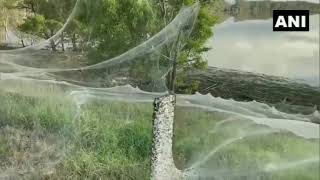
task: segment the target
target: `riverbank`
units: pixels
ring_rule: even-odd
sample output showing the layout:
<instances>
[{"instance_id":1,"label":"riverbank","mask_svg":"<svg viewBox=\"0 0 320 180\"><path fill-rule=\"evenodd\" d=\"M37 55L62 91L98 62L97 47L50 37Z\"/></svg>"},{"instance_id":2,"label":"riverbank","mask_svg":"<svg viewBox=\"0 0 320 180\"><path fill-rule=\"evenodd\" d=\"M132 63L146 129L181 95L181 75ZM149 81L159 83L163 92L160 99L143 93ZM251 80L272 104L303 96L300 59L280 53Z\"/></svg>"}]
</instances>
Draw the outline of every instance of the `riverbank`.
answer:
<instances>
[{"instance_id":1,"label":"riverbank","mask_svg":"<svg viewBox=\"0 0 320 180\"><path fill-rule=\"evenodd\" d=\"M312 114L316 110L320 110L320 88L289 79L281 77L267 75L227 69L210 67L207 70L199 72L191 72L186 75L184 79L187 83L196 82L194 81L200 82L199 93L203 94L207 94L209 93L216 97L220 97L226 99L233 99L237 101L255 101L271 105L282 111L290 113Z\"/></svg>"}]
</instances>

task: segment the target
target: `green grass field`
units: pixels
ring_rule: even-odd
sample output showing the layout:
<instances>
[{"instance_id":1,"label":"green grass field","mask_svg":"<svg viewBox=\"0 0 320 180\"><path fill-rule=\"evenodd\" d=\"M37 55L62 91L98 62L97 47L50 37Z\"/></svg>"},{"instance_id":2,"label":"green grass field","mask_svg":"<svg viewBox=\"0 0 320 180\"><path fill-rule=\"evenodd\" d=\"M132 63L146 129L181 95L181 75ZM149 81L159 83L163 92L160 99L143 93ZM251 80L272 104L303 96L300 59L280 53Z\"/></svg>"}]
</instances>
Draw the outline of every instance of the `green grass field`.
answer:
<instances>
[{"instance_id":1,"label":"green grass field","mask_svg":"<svg viewBox=\"0 0 320 180\"><path fill-rule=\"evenodd\" d=\"M44 179L56 180L61 179L94 179L110 180L133 179L138 180L149 179L152 142L152 120L153 108L151 103L132 103L104 101L92 101L82 105L79 110L70 98L60 95L35 97L16 95L18 94L0 92L0 179L5 178ZM319 140L307 140L284 132L253 136L227 146L203 163L200 167L202 175L209 175L203 168L211 172L229 169L249 170L260 169L270 162L283 163L302 158L306 159L319 155ZM207 155L213 149L226 140L244 131L268 130L263 126L252 125L249 121L226 123L215 129L216 123L226 118L224 115L192 109L177 107L176 112L174 145L173 149L177 166L181 169L187 168ZM315 180L319 178L318 172L319 162L310 165L294 167L284 171L260 172L254 172L243 176L244 171L239 175L233 176L229 173L230 179L247 179L286 180Z\"/></svg>"}]
</instances>

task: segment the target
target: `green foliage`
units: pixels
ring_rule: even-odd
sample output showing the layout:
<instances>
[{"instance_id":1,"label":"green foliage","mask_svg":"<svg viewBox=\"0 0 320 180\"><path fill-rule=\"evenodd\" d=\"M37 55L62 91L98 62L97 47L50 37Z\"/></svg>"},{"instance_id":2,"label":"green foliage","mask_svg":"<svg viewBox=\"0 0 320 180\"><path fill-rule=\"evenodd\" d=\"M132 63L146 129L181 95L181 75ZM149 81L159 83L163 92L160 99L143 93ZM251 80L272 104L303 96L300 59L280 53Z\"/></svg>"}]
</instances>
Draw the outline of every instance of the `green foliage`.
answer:
<instances>
[{"instance_id":1,"label":"green foliage","mask_svg":"<svg viewBox=\"0 0 320 180\"><path fill-rule=\"evenodd\" d=\"M193 93L199 85L199 83L195 82L191 84L188 84L183 81L183 78L187 70L193 69L202 70L207 68L207 61L201 57L202 53L211 49L204 46L206 41L213 35L212 30L212 26L217 23L219 18L214 14L212 10L215 5L214 1L202 0L200 2L201 8L192 33L190 38L187 40L186 44L183 48L179 53L178 62L178 69L180 70L176 80L177 91L180 93ZM172 19L179 11L181 7L193 4L198 1L192 0L171 0L165 1L155 0L155 4L158 6L157 11L159 22L164 22L164 25L168 24ZM169 52L164 53L169 57Z\"/></svg>"},{"instance_id":2,"label":"green foliage","mask_svg":"<svg viewBox=\"0 0 320 180\"><path fill-rule=\"evenodd\" d=\"M103 59L111 58L120 54L134 47L144 41L170 23L183 7L190 5L196 2L195 0L170 0L166 1L154 0L123 0L119 1L109 0L99 0L95 1L89 0L81 0L79 6L79 10L75 19L71 21L61 39L69 38L72 42L74 51L83 50L87 50L88 54L88 64L98 63ZM185 92L193 92L197 84L193 84L188 87L182 82L181 78L188 69L205 69L208 63L202 58L201 54L210 49L204 46L208 38L212 37L212 26L218 21L218 17L214 15L213 10L215 3L211 1L200 0L201 7L198 18L195 24L194 29L189 39L183 39L186 44L183 49L179 49L178 64L177 68L183 70L178 73L177 84L178 88L183 87ZM20 6L25 8L35 14L26 19L24 24L21 25L21 30L47 39L57 32L69 15L76 1L72 0L23 0ZM133 69L150 69L149 63L143 63L149 59L145 58L139 65L135 65ZM149 72L139 72L131 69L131 73L133 77L145 76ZM167 50L176 47L169 45L163 53L169 58L171 53ZM168 64L166 59L160 59L160 64ZM51 43L53 50L57 44Z\"/></svg>"},{"instance_id":3,"label":"green foliage","mask_svg":"<svg viewBox=\"0 0 320 180\"><path fill-rule=\"evenodd\" d=\"M31 13L19 27L20 30L27 33L38 36L42 38L48 39L54 35L63 25L68 17L76 1L74 0L21 0L16 6L16 8L25 9ZM81 31L75 31L75 28L79 28L79 23L71 22L68 30L67 28L68 35L74 37L74 33L78 33ZM53 50L56 50L57 43L51 42L51 46ZM64 39L65 34L62 34L62 39ZM63 41L58 43L63 44ZM77 26L72 28L71 26Z\"/></svg>"},{"instance_id":4,"label":"green foliage","mask_svg":"<svg viewBox=\"0 0 320 180\"><path fill-rule=\"evenodd\" d=\"M44 16L40 15L37 15L33 17L28 17L25 21L19 28L20 30L28 33L38 35L36 34L41 34L43 32L45 25L45 20Z\"/></svg>"},{"instance_id":5,"label":"green foliage","mask_svg":"<svg viewBox=\"0 0 320 180\"><path fill-rule=\"evenodd\" d=\"M153 23L153 17L152 8L147 0L135 1L137 0L124 0L120 1L102 0L97 8L97 4L88 3L87 11L88 15L84 14L81 15L82 19L81 19L88 27L93 29L90 30L90 36L92 41L98 40L99 44L97 49L97 53L105 54L105 56L112 57L120 54L135 46L146 39ZM94 11L96 13L91 13Z\"/></svg>"},{"instance_id":6,"label":"green foliage","mask_svg":"<svg viewBox=\"0 0 320 180\"><path fill-rule=\"evenodd\" d=\"M50 36L52 36L64 25L60 22L52 19L48 20L46 20L45 23L45 34L51 33L50 34Z\"/></svg>"}]
</instances>

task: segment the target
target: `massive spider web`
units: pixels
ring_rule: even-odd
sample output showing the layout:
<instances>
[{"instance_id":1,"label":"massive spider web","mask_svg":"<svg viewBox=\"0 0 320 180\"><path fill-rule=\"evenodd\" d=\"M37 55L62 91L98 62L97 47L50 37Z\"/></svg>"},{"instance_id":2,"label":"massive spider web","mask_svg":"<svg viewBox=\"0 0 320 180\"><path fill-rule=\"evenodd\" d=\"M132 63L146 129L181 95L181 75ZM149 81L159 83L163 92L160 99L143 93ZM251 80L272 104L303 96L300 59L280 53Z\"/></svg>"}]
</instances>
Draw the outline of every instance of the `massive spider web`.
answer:
<instances>
[{"instance_id":1,"label":"massive spider web","mask_svg":"<svg viewBox=\"0 0 320 180\"><path fill-rule=\"evenodd\" d=\"M67 167L73 163L70 178L76 178L78 162L91 155L100 163L101 167L107 167L115 160L105 160L112 157L120 162L125 163L132 169L133 176L139 179L138 171L149 165L143 158L138 158L133 155L136 149L143 151L151 148L151 143L141 143L143 138L150 139L152 122L152 103L155 98L168 93L167 78L173 67L174 55L165 53L166 49L180 51L174 46L179 39L181 49L190 36L196 22L200 7L198 3L181 9L177 16L161 30L139 44L110 58L104 55L99 56L98 63L86 63L91 62L87 52L75 53L70 51L54 52L50 50L51 42L59 44L60 38L82 9L78 0L65 23L57 33L47 40L40 39L36 42L26 47L9 50L0 50L0 156L5 158L0 167L0 178L28 178L49 176L59 178L56 174L65 173L59 166ZM250 102L240 102L202 94L188 95L178 94L175 121L175 142L173 149L177 166L189 179L270 179L300 177L320 177L316 174L319 167L319 125L310 122L315 118L319 118L319 111L308 115L283 113L268 105L254 101ZM87 178L108 178L108 173L97 172ZM4 143L11 153L1 155L1 143ZM136 162L131 164L124 160L126 158ZM103 160L97 158L101 156L109 156ZM129 179L129 175L123 175L123 179ZM106 149L112 149L108 153Z\"/></svg>"}]
</instances>

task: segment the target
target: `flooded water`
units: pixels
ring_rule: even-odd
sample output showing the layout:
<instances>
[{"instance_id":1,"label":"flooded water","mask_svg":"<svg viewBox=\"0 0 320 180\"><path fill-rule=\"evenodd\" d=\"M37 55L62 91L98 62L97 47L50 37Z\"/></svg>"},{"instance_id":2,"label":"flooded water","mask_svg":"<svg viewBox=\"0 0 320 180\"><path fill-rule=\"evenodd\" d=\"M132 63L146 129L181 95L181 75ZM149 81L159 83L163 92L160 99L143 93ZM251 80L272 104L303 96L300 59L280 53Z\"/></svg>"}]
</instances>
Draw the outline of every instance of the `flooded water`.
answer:
<instances>
[{"instance_id":1,"label":"flooded water","mask_svg":"<svg viewBox=\"0 0 320 180\"><path fill-rule=\"evenodd\" d=\"M273 32L272 27L272 8L276 6L283 6L283 2L275 2L271 5L265 1L252 2L248 3L243 2L233 6L233 14L223 22L213 28L214 35L207 43L212 49L204 55L210 66L226 68L286 77L299 80L314 86L319 86L319 9L319 4L312 4L305 2L300 2L300 5L293 2L286 4L288 9L310 9L310 32ZM316 2L317 0L310 2Z\"/></svg>"}]
</instances>

